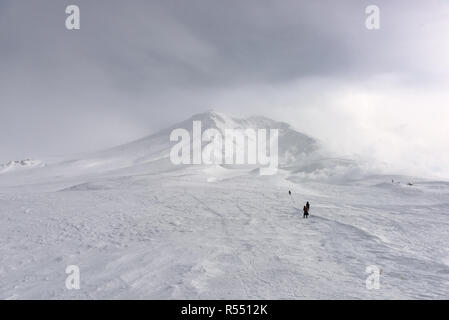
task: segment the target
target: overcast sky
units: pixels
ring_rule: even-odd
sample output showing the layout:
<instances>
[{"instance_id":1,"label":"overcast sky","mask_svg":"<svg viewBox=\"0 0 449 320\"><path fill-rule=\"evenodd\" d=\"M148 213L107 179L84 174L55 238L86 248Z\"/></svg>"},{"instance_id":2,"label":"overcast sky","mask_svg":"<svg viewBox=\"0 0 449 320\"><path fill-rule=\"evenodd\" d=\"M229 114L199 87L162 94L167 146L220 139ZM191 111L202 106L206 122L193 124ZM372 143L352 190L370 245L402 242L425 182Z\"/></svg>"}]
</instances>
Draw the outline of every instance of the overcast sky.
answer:
<instances>
[{"instance_id":1,"label":"overcast sky","mask_svg":"<svg viewBox=\"0 0 449 320\"><path fill-rule=\"evenodd\" d=\"M34 158L96 150L139 138L198 112L211 109L240 116L259 114L286 121L302 131L320 139L331 148L343 154L364 159L398 172L449 177L449 2L445 0L415 1L391 0L384 1L262 0L115 1L109 0L81 1L48 1L0 0L0 161L29 157ZM65 7L71 4L79 5L81 12L81 30L69 31L65 29ZM365 7L372 4L380 7L380 30L368 30L365 26Z\"/></svg>"}]
</instances>

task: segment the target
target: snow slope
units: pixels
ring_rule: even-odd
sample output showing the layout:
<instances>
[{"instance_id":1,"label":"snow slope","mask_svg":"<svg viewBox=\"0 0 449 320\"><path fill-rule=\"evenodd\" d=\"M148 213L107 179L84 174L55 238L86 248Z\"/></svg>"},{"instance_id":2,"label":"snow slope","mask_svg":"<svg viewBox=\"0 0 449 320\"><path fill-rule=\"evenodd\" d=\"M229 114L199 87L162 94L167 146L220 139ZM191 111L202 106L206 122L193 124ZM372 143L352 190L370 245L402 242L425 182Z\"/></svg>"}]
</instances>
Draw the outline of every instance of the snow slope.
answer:
<instances>
[{"instance_id":1,"label":"snow slope","mask_svg":"<svg viewBox=\"0 0 449 320\"><path fill-rule=\"evenodd\" d=\"M383 299L423 299L449 298L449 235L449 182L365 174L354 161L332 158L314 139L296 131L287 124L260 117L237 119L213 112L197 115L168 129L128 144L99 152L54 160L44 159L45 166L1 172L0 180L0 299L99 299L103 298L206 299L325 299ZM173 166L167 157L170 151L169 134L174 127L191 130L192 120L201 120L205 128L281 128L279 143L281 168L276 176L260 176L252 168L196 165ZM67 290L65 268L72 264L80 266L81 290ZM379 290L367 290L365 268L376 264L382 271ZM303 220L300 209L306 200L311 202L311 217ZM416 182L412 187L405 184L410 180Z\"/></svg>"}]
</instances>

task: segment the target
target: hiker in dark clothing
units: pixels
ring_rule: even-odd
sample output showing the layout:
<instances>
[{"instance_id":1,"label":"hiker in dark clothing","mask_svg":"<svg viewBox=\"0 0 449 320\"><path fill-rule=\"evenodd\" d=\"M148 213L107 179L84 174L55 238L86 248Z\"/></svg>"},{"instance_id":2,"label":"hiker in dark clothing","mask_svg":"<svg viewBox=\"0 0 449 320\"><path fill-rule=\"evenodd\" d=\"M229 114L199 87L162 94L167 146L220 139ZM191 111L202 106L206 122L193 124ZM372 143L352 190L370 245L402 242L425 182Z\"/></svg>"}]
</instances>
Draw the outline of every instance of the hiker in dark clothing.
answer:
<instances>
[{"instance_id":1,"label":"hiker in dark clothing","mask_svg":"<svg viewBox=\"0 0 449 320\"><path fill-rule=\"evenodd\" d=\"M303 211L304 211L303 218L308 218L308 210L306 206L304 206Z\"/></svg>"},{"instance_id":2,"label":"hiker in dark clothing","mask_svg":"<svg viewBox=\"0 0 449 320\"><path fill-rule=\"evenodd\" d=\"M291 195L291 191L289 189L289 195Z\"/></svg>"},{"instance_id":3,"label":"hiker in dark clothing","mask_svg":"<svg viewBox=\"0 0 449 320\"><path fill-rule=\"evenodd\" d=\"M310 205L308 201L307 201L306 205L307 211L308 212L310 208Z\"/></svg>"}]
</instances>

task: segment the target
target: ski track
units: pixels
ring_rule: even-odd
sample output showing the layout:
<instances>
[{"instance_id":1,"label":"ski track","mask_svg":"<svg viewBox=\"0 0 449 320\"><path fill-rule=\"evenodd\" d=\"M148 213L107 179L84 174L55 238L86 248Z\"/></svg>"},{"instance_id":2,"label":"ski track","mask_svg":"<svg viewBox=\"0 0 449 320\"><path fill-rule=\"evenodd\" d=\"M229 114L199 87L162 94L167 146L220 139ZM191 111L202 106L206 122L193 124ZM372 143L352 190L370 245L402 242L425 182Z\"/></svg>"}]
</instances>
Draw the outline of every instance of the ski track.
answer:
<instances>
[{"instance_id":1,"label":"ski track","mask_svg":"<svg viewBox=\"0 0 449 320\"><path fill-rule=\"evenodd\" d=\"M274 181L251 177L238 177L215 183L208 183L187 173L162 178L150 175L123 179L115 177L91 183L84 182L56 190L43 192L0 192L0 299L46 298L55 299L149 298L162 299L298 299L321 298L339 299L424 298L449 298L449 254L447 250L447 193L436 195L429 189L430 197L416 196L411 204L396 198L376 187L353 187L335 184L305 183L301 186L310 195L294 193L295 199L289 199L286 180ZM81 289L68 291L65 287L65 267L70 264L79 265L81 272ZM367 290L365 286L367 265L377 265L382 270L380 290ZM311 216L303 220L300 203L311 201ZM428 222L433 217L439 224ZM367 199L366 203L360 203L360 199Z\"/></svg>"}]
</instances>

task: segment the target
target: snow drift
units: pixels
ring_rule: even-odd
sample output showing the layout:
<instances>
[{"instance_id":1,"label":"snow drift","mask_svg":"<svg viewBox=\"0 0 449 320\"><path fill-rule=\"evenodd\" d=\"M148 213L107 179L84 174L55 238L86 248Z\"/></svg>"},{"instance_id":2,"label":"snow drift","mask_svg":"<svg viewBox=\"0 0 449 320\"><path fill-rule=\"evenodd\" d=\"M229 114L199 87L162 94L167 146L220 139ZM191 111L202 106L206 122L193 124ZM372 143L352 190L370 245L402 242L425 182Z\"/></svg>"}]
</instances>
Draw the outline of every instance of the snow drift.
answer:
<instances>
[{"instance_id":1,"label":"snow drift","mask_svg":"<svg viewBox=\"0 0 449 320\"><path fill-rule=\"evenodd\" d=\"M357 162L332 156L314 139L297 131L287 124L260 117L239 119L208 111L152 135L130 143L98 152L36 162L11 163L0 175L0 299L48 298L53 299L151 298L156 299L304 299L310 298L345 299L449 298L449 262L448 241L449 183L401 176L363 175ZM234 167L215 165L173 165L169 158L170 147L169 134L175 127L191 130L192 120L201 120L204 126L222 130L226 128L279 128L280 171L274 176L259 176L258 168ZM68 290L65 286L67 265L77 265L82 273L80 290ZM370 290L366 287L367 267L374 265L381 270L379 290ZM307 200L311 203L310 219L302 219L301 208Z\"/></svg>"}]
</instances>

